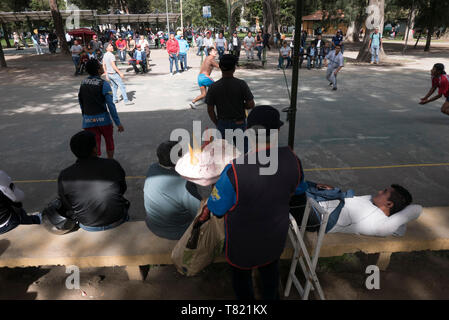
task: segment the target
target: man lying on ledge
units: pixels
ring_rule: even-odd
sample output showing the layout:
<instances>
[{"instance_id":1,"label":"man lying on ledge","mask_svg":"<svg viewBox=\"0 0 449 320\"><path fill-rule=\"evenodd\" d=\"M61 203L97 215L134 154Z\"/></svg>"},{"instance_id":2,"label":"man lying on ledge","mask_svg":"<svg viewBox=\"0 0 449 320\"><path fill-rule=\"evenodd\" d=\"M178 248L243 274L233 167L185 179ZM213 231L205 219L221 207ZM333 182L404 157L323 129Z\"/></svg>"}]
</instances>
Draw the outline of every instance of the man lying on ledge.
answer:
<instances>
[{"instance_id":1,"label":"man lying on ledge","mask_svg":"<svg viewBox=\"0 0 449 320\"><path fill-rule=\"evenodd\" d=\"M375 196L353 196L352 189L347 192L343 192L336 188L327 185L308 182L309 186L307 192L307 196L315 199L326 212L331 212L326 230L326 233L343 233L358 234L370 236L401 236L405 234L407 223L418 218L422 211L422 207L418 205L410 205L412 201L412 196L404 187L394 184L389 187L377 192ZM312 210L306 227L310 231L314 231L318 230L321 219L320 215L314 210ZM300 227L302 220L302 212L296 208L292 208L291 212ZM332 198L336 200L328 200Z\"/></svg>"}]
</instances>

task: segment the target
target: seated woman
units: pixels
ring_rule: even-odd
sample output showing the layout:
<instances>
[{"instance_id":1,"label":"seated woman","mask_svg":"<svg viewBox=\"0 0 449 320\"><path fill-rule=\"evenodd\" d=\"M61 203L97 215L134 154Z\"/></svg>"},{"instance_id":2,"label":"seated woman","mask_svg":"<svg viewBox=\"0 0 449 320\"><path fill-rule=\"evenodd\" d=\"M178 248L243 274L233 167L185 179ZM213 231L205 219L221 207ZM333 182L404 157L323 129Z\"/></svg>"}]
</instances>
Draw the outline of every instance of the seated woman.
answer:
<instances>
[{"instance_id":1,"label":"seated woman","mask_svg":"<svg viewBox=\"0 0 449 320\"><path fill-rule=\"evenodd\" d=\"M315 198L324 210L331 213L327 227L326 233L344 233L357 234L371 236L401 236L405 234L406 224L411 221L418 218L422 211L422 207L418 205L411 205L412 201L412 196L404 187L394 184L380 191L375 196L353 196L352 190L341 194L345 204L340 208L341 199L329 200L325 200L322 196L326 197L326 192L338 190L330 186L321 184L316 185L309 183L309 188L306 193L310 197ZM321 217L312 209L308 223L308 230L315 231L320 224ZM293 214L299 226L302 221L302 212Z\"/></svg>"},{"instance_id":2,"label":"seated woman","mask_svg":"<svg viewBox=\"0 0 449 320\"><path fill-rule=\"evenodd\" d=\"M21 201L24 199L24 195L23 191L16 187L9 176L5 172L0 170L0 234L3 234L15 228L19 225L41 224L41 217L40 213L36 215L29 216L22 207Z\"/></svg>"},{"instance_id":3,"label":"seated woman","mask_svg":"<svg viewBox=\"0 0 449 320\"><path fill-rule=\"evenodd\" d=\"M179 240L190 225L195 217L200 206L200 200L187 190L187 181L178 174L175 170L175 164L171 161L170 156L171 150L178 142L167 141L158 146L157 152L158 162L151 165L148 171L144 187L144 202L146 213L146 223L149 229L158 236L164 238L172 240Z\"/></svg>"}]
</instances>

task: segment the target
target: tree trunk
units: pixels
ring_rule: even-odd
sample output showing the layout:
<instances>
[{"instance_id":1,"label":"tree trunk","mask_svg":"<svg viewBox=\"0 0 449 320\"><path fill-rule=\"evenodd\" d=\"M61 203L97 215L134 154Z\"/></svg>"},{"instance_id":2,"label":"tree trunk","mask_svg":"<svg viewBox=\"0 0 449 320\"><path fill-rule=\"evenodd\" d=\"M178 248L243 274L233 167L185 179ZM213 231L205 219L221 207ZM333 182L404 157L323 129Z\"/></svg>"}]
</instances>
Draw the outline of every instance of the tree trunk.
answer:
<instances>
[{"instance_id":1,"label":"tree trunk","mask_svg":"<svg viewBox=\"0 0 449 320\"><path fill-rule=\"evenodd\" d=\"M50 9L53 17L54 24L59 41L62 53L68 55L70 54L70 49L69 51L68 45L66 41L65 35L62 18L60 13L59 10L58 5L56 0L49 0Z\"/></svg>"},{"instance_id":2,"label":"tree trunk","mask_svg":"<svg viewBox=\"0 0 449 320\"><path fill-rule=\"evenodd\" d=\"M351 43L354 42L355 36L360 31L356 30L355 23L355 21L351 21L349 24L348 28L346 32L346 37L345 35L344 41L347 42Z\"/></svg>"},{"instance_id":3,"label":"tree trunk","mask_svg":"<svg viewBox=\"0 0 449 320\"><path fill-rule=\"evenodd\" d=\"M7 25L4 23L2 23L2 27L4 35L4 40L5 38L7 48L12 48L12 46L10 42L9 35L9 30L7 29Z\"/></svg>"},{"instance_id":4,"label":"tree trunk","mask_svg":"<svg viewBox=\"0 0 449 320\"><path fill-rule=\"evenodd\" d=\"M369 46L370 38L371 34L375 28L375 27L379 27L379 33L383 34L384 22L384 14L385 0L369 0L369 6L373 5L377 5L379 9L379 15L377 18L374 11L368 12L368 16L366 26L367 28L364 37L363 43L359 51L356 61L359 62L370 62L371 54ZM382 45L381 49L379 51L379 55L381 59L385 58L386 56Z\"/></svg>"},{"instance_id":5,"label":"tree trunk","mask_svg":"<svg viewBox=\"0 0 449 320\"><path fill-rule=\"evenodd\" d=\"M270 39L270 43L274 42L273 41L273 35L274 35L276 30L275 19L275 15L277 10L276 6L277 2L276 0L264 0L263 3L263 19L264 31L267 32L272 35Z\"/></svg>"},{"instance_id":6,"label":"tree trunk","mask_svg":"<svg viewBox=\"0 0 449 320\"><path fill-rule=\"evenodd\" d=\"M404 36L404 40L407 39L407 33L408 35L408 40L413 39L413 31L415 23L416 15L417 15L417 11L416 9L412 7L411 10L409 19L410 19L409 23L406 27L406 30Z\"/></svg>"},{"instance_id":7,"label":"tree trunk","mask_svg":"<svg viewBox=\"0 0 449 320\"><path fill-rule=\"evenodd\" d=\"M431 39L434 32L434 28L433 23L432 24L428 29L428 31L426 43L424 50L425 51L429 51L430 49Z\"/></svg>"},{"instance_id":8,"label":"tree trunk","mask_svg":"<svg viewBox=\"0 0 449 320\"><path fill-rule=\"evenodd\" d=\"M4 54L3 49L1 42L0 40L0 67L5 68L7 67L7 65Z\"/></svg>"},{"instance_id":9,"label":"tree trunk","mask_svg":"<svg viewBox=\"0 0 449 320\"><path fill-rule=\"evenodd\" d=\"M415 50L417 46L420 39L422 35L422 31L419 32L419 33L416 41L414 46Z\"/></svg>"}]
</instances>

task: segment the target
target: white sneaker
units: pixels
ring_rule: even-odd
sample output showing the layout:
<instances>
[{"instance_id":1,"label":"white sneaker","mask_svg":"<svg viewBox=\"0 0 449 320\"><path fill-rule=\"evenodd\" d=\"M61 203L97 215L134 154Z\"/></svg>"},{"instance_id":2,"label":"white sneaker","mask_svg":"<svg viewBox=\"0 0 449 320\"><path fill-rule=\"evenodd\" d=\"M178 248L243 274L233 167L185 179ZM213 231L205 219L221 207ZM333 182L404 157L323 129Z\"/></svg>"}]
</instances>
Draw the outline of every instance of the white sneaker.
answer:
<instances>
[{"instance_id":1,"label":"white sneaker","mask_svg":"<svg viewBox=\"0 0 449 320\"><path fill-rule=\"evenodd\" d=\"M126 104L124 105L133 105L136 103L129 101L124 103Z\"/></svg>"},{"instance_id":2,"label":"white sneaker","mask_svg":"<svg viewBox=\"0 0 449 320\"><path fill-rule=\"evenodd\" d=\"M193 102L192 101L189 105L191 109L197 109L197 105Z\"/></svg>"}]
</instances>

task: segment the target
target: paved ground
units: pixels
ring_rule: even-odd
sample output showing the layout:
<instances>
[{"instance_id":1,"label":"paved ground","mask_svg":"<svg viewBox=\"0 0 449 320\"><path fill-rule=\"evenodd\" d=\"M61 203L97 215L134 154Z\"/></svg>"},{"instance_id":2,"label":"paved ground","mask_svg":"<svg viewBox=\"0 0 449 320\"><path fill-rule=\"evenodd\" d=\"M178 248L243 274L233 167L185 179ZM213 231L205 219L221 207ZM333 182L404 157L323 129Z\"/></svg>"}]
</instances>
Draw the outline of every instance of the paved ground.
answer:
<instances>
[{"instance_id":1,"label":"paved ground","mask_svg":"<svg viewBox=\"0 0 449 320\"><path fill-rule=\"evenodd\" d=\"M348 45L346 53L348 63L339 76L339 91L331 92L324 77L325 70L301 70L295 149L302 159L307 179L355 189L357 194L369 194L393 182L407 186L414 195L415 202L428 206L448 206L449 143L446 137L449 133L449 118L438 112L443 100L424 106L417 103L430 87L429 71L434 62L442 62L449 66L448 44L439 44L429 53L410 49L410 56L402 57L399 53L400 45L392 44L387 49L389 60L379 67L351 63L356 54ZM0 110L0 137L2 169L7 171L17 181L40 180L32 183L17 183L26 193L25 208L29 211L41 210L56 194L56 183L48 180L56 179L59 171L75 161L67 146L71 135L79 130L81 123L77 94L81 78L74 77L72 62L59 56L23 54L7 51L8 70L0 72L1 105ZM164 51L155 49L152 54L152 71L144 76L128 72L125 80L129 97L137 104L129 107L119 102L118 110L126 131L116 135L117 158L122 164L129 176L127 197L132 201L131 214L133 220L141 220L144 215L142 198L143 178L149 165L156 160L155 150L158 144L168 138L174 128L192 128L192 120L202 120L204 128L212 126L204 110L189 110L188 104L199 92L196 82L200 60L192 52L189 56L189 65L194 67L182 75L168 76L168 60ZM400 263L392 273L385 273L387 283L397 279L382 295L366 293L359 283L364 273L347 271L346 276L330 272L323 272L323 280L334 298L383 298L388 297L421 298L444 297L438 286L442 272L447 269L447 255L436 258L431 254L421 256L406 255L409 270L403 276ZM289 101L283 73L275 70L276 56L274 52L269 54L269 63L266 69L238 69L236 76L246 80L252 89L257 105L270 104L280 109L288 106ZM64 271L56 268L50 271L36 270L27 281L18 281L18 297L43 298L57 297L53 280L62 285ZM103 297L154 298L187 298L190 291L174 290L167 293L161 288L151 293L143 294L147 288L121 282L108 282L117 272L123 277L120 267L106 270L105 284L121 283L120 290ZM322 170L332 168L442 163L447 165L355 170ZM215 295L213 288L197 291L192 297L212 297L223 298L233 293L226 282L222 293ZM435 266L435 272L423 278L411 256ZM1 282L11 279L22 279L23 270L2 269L0 273ZM196 288L214 278L212 271L209 278L186 279L181 282ZM424 290L405 291L397 285L404 279ZM287 144L287 126L281 132L282 143ZM46 286L42 278L56 272ZM43 287L34 288L32 283L39 278ZM65 293L64 298L83 298L78 295ZM290 87L291 69L285 73ZM219 80L220 72L214 72L212 77ZM173 280L173 289L178 286L176 276ZM345 288L344 294L338 288L339 283ZM96 292L91 295L99 298L101 294Z\"/></svg>"}]
</instances>

